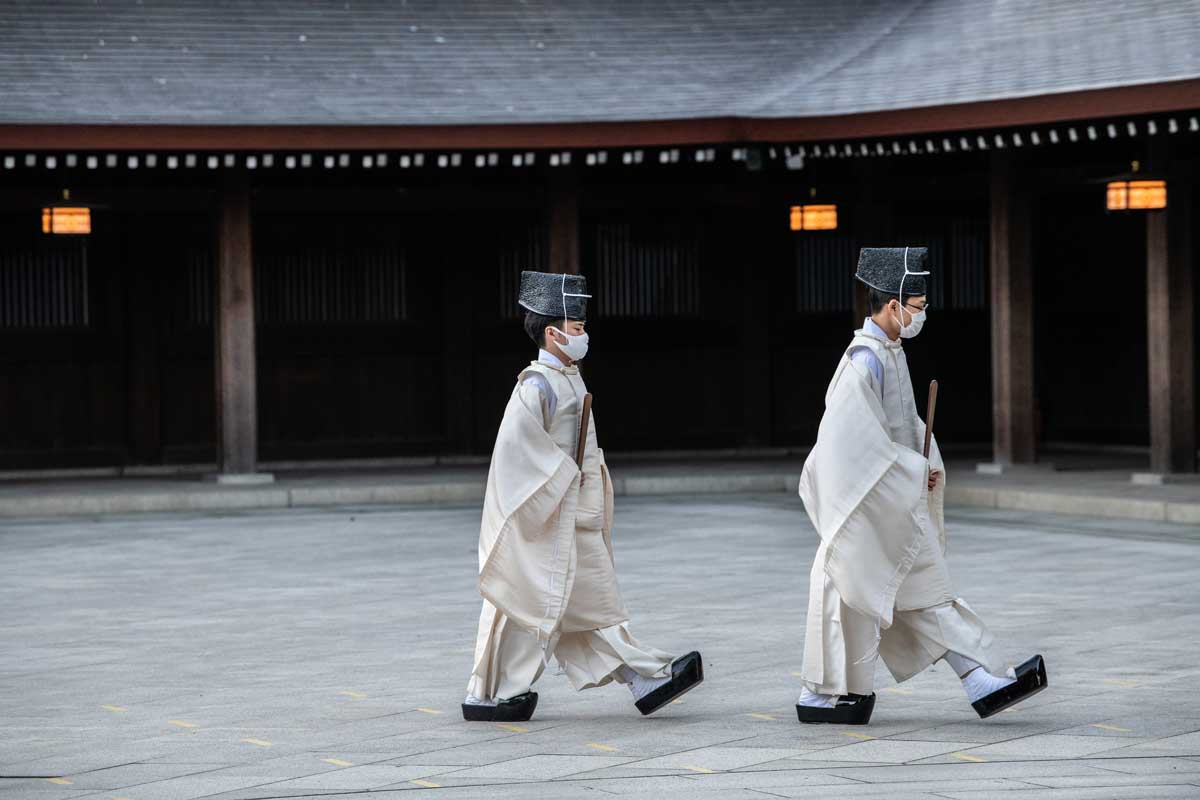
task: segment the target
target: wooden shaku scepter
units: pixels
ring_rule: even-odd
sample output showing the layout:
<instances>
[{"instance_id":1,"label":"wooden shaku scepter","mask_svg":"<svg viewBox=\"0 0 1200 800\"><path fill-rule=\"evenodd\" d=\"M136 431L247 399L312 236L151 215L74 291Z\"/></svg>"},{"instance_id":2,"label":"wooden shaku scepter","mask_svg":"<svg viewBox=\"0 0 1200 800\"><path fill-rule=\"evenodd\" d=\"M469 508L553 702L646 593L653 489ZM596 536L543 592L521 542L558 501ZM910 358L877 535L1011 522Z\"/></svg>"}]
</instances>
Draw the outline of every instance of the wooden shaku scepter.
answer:
<instances>
[{"instance_id":1,"label":"wooden shaku scepter","mask_svg":"<svg viewBox=\"0 0 1200 800\"><path fill-rule=\"evenodd\" d=\"M583 398L580 416L580 423L575 456L575 460L578 468L582 471L592 402L592 393L586 393Z\"/></svg>"},{"instance_id":2,"label":"wooden shaku scepter","mask_svg":"<svg viewBox=\"0 0 1200 800\"><path fill-rule=\"evenodd\" d=\"M926 428L924 444L924 457L928 460L930 454L932 435L936 406L937 392L938 384L936 380L931 380L929 388L926 423Z\"/></svg>"}]
</instances>

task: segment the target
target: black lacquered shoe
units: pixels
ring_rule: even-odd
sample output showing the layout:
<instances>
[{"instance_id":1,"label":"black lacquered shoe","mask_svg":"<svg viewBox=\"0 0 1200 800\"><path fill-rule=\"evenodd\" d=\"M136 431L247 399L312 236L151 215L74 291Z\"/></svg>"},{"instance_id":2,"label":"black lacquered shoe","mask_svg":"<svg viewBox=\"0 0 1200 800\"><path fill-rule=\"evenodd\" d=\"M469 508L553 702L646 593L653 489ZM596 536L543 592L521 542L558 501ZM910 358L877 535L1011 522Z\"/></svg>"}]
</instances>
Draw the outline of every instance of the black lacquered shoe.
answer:
<instances>
[{"instance_id":1,"label":"black lacquered shoe","mask_svg":"<svg viewBox=\"0 0 1200 800\"><path fill-rule=\"evenodd\" d=\"M974 702L972 706L981 718L987 718L1030 697L1046 688L1048 683L1044 660L1041 655L1036 655L1014 669L1016 681Z\"/></svg>"},{"instance_id":2,"label":"black lacquered shoe","mask_svg":"<svg viewBox=\"0 0 1200 800\"><path fill-rule=\"evenodd\" d=\"M462 708L464 720L469 721L504 722L518 722L527 721L532 717L537 705L539 695L535 692L530 692L505 700L499 700L496 705L462 704Z\"/></svg>"},{"instance_id":3,"label":"black lacquered shoe","mask_svg":"<svg viewBox=\"0 0 1200 800\"><path fill-rule=\"evenodd\" d=\"M701 654L697 651L693 651L672 662L672 679L636 702L637 709L644 715L648 715L693 689L703 681L703 664Z\"/></svg>"},{"instance_id":4,"label":"black lacquered shoe","mask_svg":"<svg viewBox=\"0 0 1200 800\"><path fill-rule=\"evenodd\" d=\"M840 696L834 706L830 708L797 704L796 709L800 723L817 723L859 725L868 724L875 705L876 695L873 693L865 696L852 694Z\"/></svg>"}]
</instances>

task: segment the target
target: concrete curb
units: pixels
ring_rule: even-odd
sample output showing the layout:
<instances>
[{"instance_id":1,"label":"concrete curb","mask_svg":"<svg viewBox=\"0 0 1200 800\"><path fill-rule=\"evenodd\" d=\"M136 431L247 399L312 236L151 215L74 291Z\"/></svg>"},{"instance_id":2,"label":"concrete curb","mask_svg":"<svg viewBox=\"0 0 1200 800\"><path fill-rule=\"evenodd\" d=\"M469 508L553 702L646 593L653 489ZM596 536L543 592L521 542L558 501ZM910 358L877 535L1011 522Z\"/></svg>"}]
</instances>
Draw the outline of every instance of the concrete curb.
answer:
<instances>
[{"instance_id":1,"label":"concrete curb","mask_svg":"<svg viewBox=\"0 0 1200 800\"><path fill-rule=\"evenodd\" d=\"M107 491L33 493L22 496L0 497L0 518L212 511L370 505L426 505L480 502L487 482L483 476L419 482L368 482L309 484L289 487L279 483L262 486L231 487L197 483L183 488L118 489ZM1191 524L1200 524L1200 503L1066 492L1062 491L981 486L977 484L957 485L952 480L947 487L947 504L956 506L1045 512ZM796 492L799 476L780 471L762 470L738 472L722 470L704 474L652 474L613 478L614 495L641 496L697 494Z\"/></svg>"},{"instance_id":2,"label":"concrete curb","mask_svg":"<svg viewBox=\"0 0 1200 800\"><path fill-rule=\"evenodd\" d=\"M1161 521L1185 524L1200 524L1200 503L1115 497L1092 494L1044 490L993 488L974 485L955 487L952 482L947 484L946 504L968 507L1031 511L1150 521Z\"/></svg>"}]
</instances>

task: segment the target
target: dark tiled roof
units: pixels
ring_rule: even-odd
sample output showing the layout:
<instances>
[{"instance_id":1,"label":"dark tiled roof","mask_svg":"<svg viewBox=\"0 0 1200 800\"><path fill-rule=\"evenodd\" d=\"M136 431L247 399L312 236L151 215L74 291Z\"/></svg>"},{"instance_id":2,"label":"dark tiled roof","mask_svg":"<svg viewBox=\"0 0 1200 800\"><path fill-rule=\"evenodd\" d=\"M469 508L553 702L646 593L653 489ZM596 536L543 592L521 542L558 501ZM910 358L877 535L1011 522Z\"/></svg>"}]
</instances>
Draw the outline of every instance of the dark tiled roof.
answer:
<instances>
[{"instance_id":1,"label":"dark tiled roof","mask_svg":"<svg viewBox=\"0 0 1200 800\"><path fill-rule=\"evenodd\" d=\"M1200 77L1200 4L1192 0L928 0L825 1L751 0L348 0L0 0L0 123L427 124L647 120L716 117L805 117L1038 95Z\"/></svg>"}]
</instances>

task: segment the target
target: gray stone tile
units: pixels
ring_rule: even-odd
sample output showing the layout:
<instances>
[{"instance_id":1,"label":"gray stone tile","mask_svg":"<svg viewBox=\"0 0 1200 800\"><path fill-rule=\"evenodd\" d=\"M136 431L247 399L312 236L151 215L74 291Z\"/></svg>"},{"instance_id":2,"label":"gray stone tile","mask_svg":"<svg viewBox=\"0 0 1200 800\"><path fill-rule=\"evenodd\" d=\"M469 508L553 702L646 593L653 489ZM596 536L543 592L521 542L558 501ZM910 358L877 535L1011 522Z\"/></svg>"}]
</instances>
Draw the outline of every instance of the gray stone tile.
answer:
<instances>
[{"instance_id":1,"label":"gray stone tile","mask_svg":"<svg viewBox=\"0 0 1200 800\"><path fill-rule=\"evenodd\" d=\"M1192 756L1200 755L1200 732L1193 732L1174 736L1169 736L1140 742L1133 744L1117 755L1124 756L1157 755Z\"/></svg>"},{"instance_id":2,"label":"gray stone tile","mask_svg":"<svg viewBox=\"0 0 1200 800\"><path fill-rule=\"evenodd\" d=\"M585 756L551 755L533 755L476 767L459 768L449 776L457 780L498 781L521 780L543 780L573 776L636 761L632 758L599 755Z\"/></svg>"},{"instance_id":3,"label":"gray stone tile","mask_svg":"<svg viewBox=\"0 0 1200 800\"><path fill-rule=\"evenodd\" d=\"M479 766L547 753L547 748L518 741L504 740L494 740L467 744L453 745L442 744L436 747L418 747L415 752L398 757L386 759L388 763L401 764L435 762L463 766ZM392 756L397 751L390 751L380 747L375 756Z\"/></svg>"},{"instance_id":4,"label":"gray stone tile","mask_svg":"<svg viewBox=\"0 0 1200 800\"><path fill-rule=\"evenodd\" d=\"M1027 792L1033 788L1029 784L1005 779L970 779L932 783L920 782L907 782L899 784L866 784L846 782L819 794L814 793L822 791L819 784L781 785L761 790L771 795L792 798L834 797L919 798L946 798L945 792L976 792L1001 791L1010 792L1012 800L1020 796L1016 792Z\"/></svg>"},{"instance_id":5,"label":"gray stone tile","mask_svg":"<svg viewBox=\"0 0 1200 800\"><path fill-rule=\"evenodd\" d=\"M1086 736L1074 736L1055 734L1038 734L1008 741L962 749L965 754L986 760L1007 759L1059 759L1089 756L1126 747L1137 741L1126 738Z\"/></svg>"},{"instance_id":6,"label":"gray stone tile","mask_svg":"<svg viewBox=\"0 0 1200 800\"><path fill-rule=\"evenodd\" d=\"M1025 778L1027 782L1051 788L1089 788L1112 787L1145 787L1167 785L1193 784L1200 787L1200 770L1195 770L1153 774L1125 775L1121 774L1101 775Z\"/></svg>"},{"instance_id":7,"label":"gray stone tile","mask_svg":"<svg viewBox=\"0 0 1200 800\"><path fill-rule=\"evenodd\" d=\"M971 779L997 778L1034 779L1038 776L1105 775L1110 771L1097 767L1095 762L1077 760L1073 761L1024 761L932 763L872 766L839 764L832 762L825 765L825 769L830 773L864 782L893 784L914 781L925 781L932 782Z\"/></svg>"},{"instance_id":8,"label":"gray stone tile","mask_svg":"<svg viewBox=\"0 0 1200 800\"><path fill-rule=\"evenodd\" d=\"M1157 756L1150 757L1141 756L1137 757L1111 757L1083 762L1106 772L1115 772L1136 775L1166 774L1180 772L1190 772L1195 770L1195 764L1200 758Z\"/></svg>"},{"instance_id":9,"label":"gray stone tile","mask_svg":"<svg viewBox=\"0 0 1200 800\"><path fill-rule=\"evenodd\" d=\"M274 780L300 778L311 775L316 775L343 769L345 765L362 766L372 764L386 763L386 757L379 754L308 752L299 754L270 758L239 765L214 769L206 774L222 777L258 777Z\"/></svg>"},{"instance_id":10,"label":"gray stone tile","mask_svg":"<svg viewBox=\"0 0 1200 800\"><path fill-rule=\"evenodd\" d=\"M214 765L195 765L135 763L64 776L73 782L75 789L107 789L116 790L147 783L156 782L178 777L212 774Z\"/></svg>"},{"instance_id":11,"label":"gray stone tile","mask_svg":"<svg viewBox=\"0 0 1200 800\"><path fill-rule=\"evenodd\" d=\"M913 741L893 739L878 739L867 741L862 741L798 756L796 760L842 761L880 763L907 763L974 747L973 743Z\"/></svg>"},{"instance_id":12,"label":"gray stone tile","mask_svg":"<svg viewBox=\"0 0 1200 800\"><path fill-rule=\"evenodd\" d=\"M1161 798L1195 798L1199 787L1192 785L1161 785L1149 790L1145 787L1068 788L1046 790L1045 796L1060 800L1157 800ZM953 791L945 793L938 792L938 796L955 800L1014 800L1015 794L1013 790L966 792ZM1037 792L1033 796L1038 796L1042 792Z\"/></svg>"},{"instance_id":13,"label":"gray stone tile","mask_svg":"<svg viewBox=\"0 0 1200 800\"><path fill-rule=\"evenodd\" d=\"M206 775L191 775L166 780L137 784L135 788L137 796L159 800L190 800L229 790L258 786L268 783L269 779L242 777L214 777Z\"/></svg>"},{"instance_id":14,"label":"gray stone tile","mask_svg":"<svg viewBox=\"0 0 1200 800\"><path fill-rule=\"evenodd\" d=\"M666 756L661 756L636 762L638 768L689 770L702 775L704 770L723 771L738 769L769 761L800 756L804 751L796 749L744 748L714 746L687 750Z\"/></svg>"},{"instance_id":15,"label":"gray stone tile","mask_svg":"<svg viewBox=\"0 0 1200 800\"><path fill-rule=\"evenodd\" d=\"M7 800L17 800L17 798L32 798L36 800L71 800L75 798L90 796L94 793L95 789L81 789L74 786L57 785L40 778L35 779L23 778L0 778L0 798Z\"/></svg>"},{"instance_id":16,"label":"gray stone tile","mask_svg":"<svg viewBox=\"0 0 1200 800\"><path fill-rule=\"evenodd\" d=\"M430 777L460 769L456 766L370 764L370 765L344 767L296 778L271 783L271 789L299 789L339 791L356 791L372 789L423 778Z\"/></svg>"}]
</instances>

